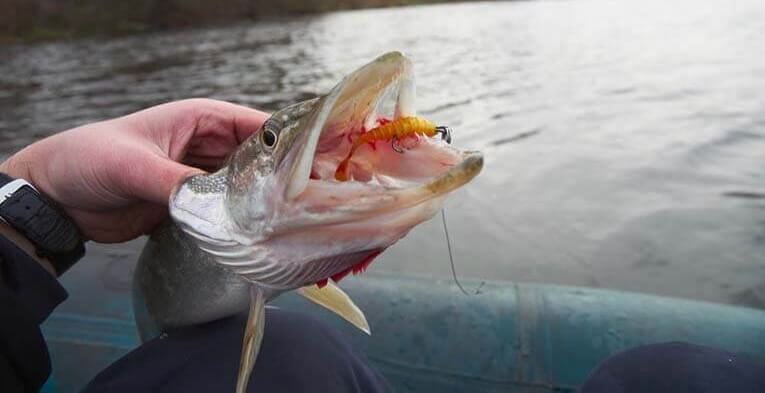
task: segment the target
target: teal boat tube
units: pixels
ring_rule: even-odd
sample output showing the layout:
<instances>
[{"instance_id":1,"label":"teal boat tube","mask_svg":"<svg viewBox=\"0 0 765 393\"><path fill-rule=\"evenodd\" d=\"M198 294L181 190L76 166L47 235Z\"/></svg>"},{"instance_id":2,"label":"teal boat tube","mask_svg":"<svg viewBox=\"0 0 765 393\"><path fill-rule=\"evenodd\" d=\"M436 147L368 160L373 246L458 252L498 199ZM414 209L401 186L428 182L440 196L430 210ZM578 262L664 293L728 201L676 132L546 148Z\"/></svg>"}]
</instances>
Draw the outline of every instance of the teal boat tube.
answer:
<instances>
[{"instance_id":1,"label":"teal boat tube","mask_svg":"<svg viewBox=\"0 0 765 393\"><path fill-rule=\"evenodd\" d=\"M612 354L637 345L673 341L682 341L711 346L765 360L765 312L760 310L609 290L503 282L487 282L476 295L466 296L449 280L376 273L345 279L341 285L365 313L373 333L368 337L334 315L293 294L284 295L273 302L273 306L312 314L340 330L387 378L397 392L573 392L597 365ZM71 295L69 301L44 324L43 329L51 350L54 372L45 387L45 392L78 392L95 374L139 344L128 288L103 288L98 280L86 275L76 275L65 282Z\"/></svg>"}]
</instances>

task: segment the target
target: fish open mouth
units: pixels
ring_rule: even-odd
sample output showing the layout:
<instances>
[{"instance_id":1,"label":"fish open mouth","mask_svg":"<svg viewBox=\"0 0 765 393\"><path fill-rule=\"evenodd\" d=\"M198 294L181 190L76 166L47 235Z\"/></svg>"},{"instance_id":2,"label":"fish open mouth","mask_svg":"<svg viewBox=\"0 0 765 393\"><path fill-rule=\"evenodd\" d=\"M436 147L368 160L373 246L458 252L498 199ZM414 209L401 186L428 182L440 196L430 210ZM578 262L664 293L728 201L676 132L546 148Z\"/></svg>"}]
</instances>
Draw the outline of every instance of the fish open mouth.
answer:
<instances>
[{"instance_id":1,"label":"fish open mouth","mask_svg":"<svg viewBox=\"0 0 765 393\"><path fill-rule=\"evenodd\" d=\"M448 133L434 124L416 117L414 77L411 62L399 52L393 52L382 56L347 76L326 96L292 105L273 114L261 131L235 151L224 168L214 174L191 176L171 196L170 211L176 223L218 262L265 288L285 290L320 282L330 277L339 280L345 273L362 271L374 256L397 241L418 224L430 218L439 211L447 194L473 179L482 170L483 158L480 152L458 150L448 143ZM379 130L392 124L399 128L383 132Z\"/></svg>"},{"instance_id":2,"label":"fish open mouth","mask_svg":"<svg viewBox=\"0 0 765 393\"><path fill-rule=\"evenodd\" d=\"M386 210L399 210L445 194L465 184L479 173L484 162L480 152L458 150L450 145L445 130L431 135L406 128L405 118L416 119L414 74L411 62L400 52L390 52L349 75L318 103L313 122L303 137L304 141L293 162L285 189L285 197L293 202L306 201L317 211L333 209L347 214ZM398 127L398 136L378 132L372 137L370 133L392 122ZM358 139L368 133L361 144ZM340 169L344 164L343 175L339 175Z\"/></svg>"}]
</instances>

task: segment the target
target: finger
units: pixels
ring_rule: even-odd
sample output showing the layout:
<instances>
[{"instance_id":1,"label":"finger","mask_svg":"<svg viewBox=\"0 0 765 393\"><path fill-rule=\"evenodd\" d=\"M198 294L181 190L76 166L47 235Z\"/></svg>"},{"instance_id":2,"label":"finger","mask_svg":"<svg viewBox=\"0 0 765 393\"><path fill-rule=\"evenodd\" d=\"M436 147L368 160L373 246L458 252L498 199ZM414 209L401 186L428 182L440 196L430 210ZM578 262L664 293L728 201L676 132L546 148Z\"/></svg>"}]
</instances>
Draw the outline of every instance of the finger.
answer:
<instances>
[{"instance_id":1,"label":"finger","mask_svg":"<svg viewBox=\"0 0 765 393\"><path fill-rule=\"evenodd\" d=\"M231 106L230 110L233 117L233 121L235 126L235 131L238 143L241 143L258 130L268 118L270 116L268 113L242 106L223 102L226 104Z\"/></svg>"},{"instance_id":2,"label":"finger","mask_svg":"<svg viewBox=\"0 0 765 393\"><path fill-rule=\"evenodd\" d=\"M221 157L217 156L202 156L190 154L183 158L182 163L191 166L202 169L208 172L214 171L220 168L225 161L225 156Z\"/></svg>"},{"instance_id":3,"label":"finger","mask_svg":"<svg viewBox=\"0 0 765 393\"><path fill-rule=\"evenodd\" d=\"M152 154L148 154L144 159L135 161L136 168L127 172L127 183L126 187L128 192L137 198L164 206L168 205L169 199L172 192L182 181L191 176L207 173L197 168L191 167L162 156Z\"/></svg>"},{"instance_id":4,"label":"finger","mask_svg":"<svg viewBox=\"0 0 765 393\"><path fill-rule=\"evenodd\" d=\"M239 144L259 129L269 116L269 114L255 109L223 101L208 99L192 99L180 102L196 109L200 115L200 120L211 113L213 113L218 116L227 124L229 129L233 131ZM204 127L199 127L199 131L204 132Z\"/></svg>"},{"instance_id":5,"label":"finger","mask_svg":"<svg viewBox=\"0 0 765 393\"><path fill-rule=\"evenodd\" d=\"M149 203L143 203L109 211L91 211L79 209L71 210L67 212L78 225L86 239L102 243L114 243L127 241L148 233L161 223L167 216L167 208L163 206Z\"/></svg>"},{"instance_id":6,"label":"finger","mask_svg":"<svg viewBox=\"0 0 765 393\"><path fill-rule=\"evenodd\" d=\"M219 133L211 135L207 134L203 134L200 130L197 135L193 136L187 147L186 157L193 155L197 156L214 157L220 157L224 158L240 144L236 136L232 134L224 135Z\"/></svg>"},{"instance_id":7,"label":"finger","mask_svg":"<svg viewBox=\"0 0 765 393\"><path fill-rule=\"evenodd\" d=\"M171 158L179 160L191 149L198 154L213 155L226 155L261 127L269 115L267 113L250 108L222 101L207 99L189 99L160 105L132 114L120 119L127 124L126 129L130 129L149 137Z\"/></svg>"}]
</instances>

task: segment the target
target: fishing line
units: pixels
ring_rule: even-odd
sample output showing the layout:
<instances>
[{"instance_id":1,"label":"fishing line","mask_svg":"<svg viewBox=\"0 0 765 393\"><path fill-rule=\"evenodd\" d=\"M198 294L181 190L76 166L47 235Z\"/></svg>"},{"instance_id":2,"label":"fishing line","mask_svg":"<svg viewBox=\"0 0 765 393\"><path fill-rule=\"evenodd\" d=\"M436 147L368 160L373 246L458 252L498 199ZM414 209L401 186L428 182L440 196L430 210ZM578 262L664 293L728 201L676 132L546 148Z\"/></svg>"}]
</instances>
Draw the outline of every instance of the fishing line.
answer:
<instances>
[{"instance_id":1,"label":"fishing line","mask_svg":"<svg viewBox=\"0 0 765 393\"><path fill-rule=\"evenodd\" d=\"M471 294L463 287L458 278L457 275L452 251L450 238L446 222L445 212L445 208L441 208L441 213L444 231L448 250L453 278L456 284L463 294L467 296L471 296ZM472 295L476 295L481 293L480 289L484 286L485 282L482 281L478 287Z\"/></svg>"}]
</instances>

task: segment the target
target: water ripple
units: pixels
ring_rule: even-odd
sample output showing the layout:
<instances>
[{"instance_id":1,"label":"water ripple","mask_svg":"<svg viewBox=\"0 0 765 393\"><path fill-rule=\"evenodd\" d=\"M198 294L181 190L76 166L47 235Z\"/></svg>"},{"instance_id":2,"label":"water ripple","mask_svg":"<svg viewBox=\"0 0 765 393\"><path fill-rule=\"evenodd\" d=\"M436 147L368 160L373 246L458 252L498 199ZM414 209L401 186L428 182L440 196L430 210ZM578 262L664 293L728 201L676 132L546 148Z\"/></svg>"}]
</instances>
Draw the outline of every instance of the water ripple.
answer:
<instances>
[{"instance_id":1,"label":"water ripple","mask_svg":"<svg viewBox=\"0 0 765 393\"><path fill-rule=\"evenodd\" d=\"M455 145L486 150L485 172L448 202L458 252L470 260L470 272L473 276L623 288L763 307L757 266L765 266L765 242L753 240L762 233L765 153L765 1L741 0L733 7L725 1L586 1L469 3L331 13L222 27L148 34L131 37L0 47L0 158L44 136L84 123L120 115L164 101L204 95L270 110L324 93L345 73L386 50L403 50L412 57L417 75L419 112L455 129ZM445 264L432 256L443 250L441 228L421 226L395 248L398 257L375 264L381 268L437 274ZM518 149L502 148L519 141ZM689 208L689 215L672 215ZM735 199L755 201L735 204Z\"/></svg>"}]
</instances>

